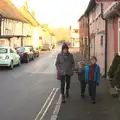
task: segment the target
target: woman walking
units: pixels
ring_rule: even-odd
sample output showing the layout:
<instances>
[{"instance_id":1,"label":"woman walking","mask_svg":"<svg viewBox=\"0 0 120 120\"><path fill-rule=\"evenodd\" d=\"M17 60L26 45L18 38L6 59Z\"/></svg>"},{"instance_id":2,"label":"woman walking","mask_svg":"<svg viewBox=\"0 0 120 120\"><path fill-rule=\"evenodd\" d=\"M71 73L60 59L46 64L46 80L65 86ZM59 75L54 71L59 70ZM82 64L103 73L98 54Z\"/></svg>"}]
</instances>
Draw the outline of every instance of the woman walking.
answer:
<instances>
[{"instance_id":1,"label":"woman walking","mask_svg":"<svg viewBox=\"0 0 120 120\"><path fill-rule=\"evenodd\" d=\"M62 101L62 103L65 103L65 83L66 85L66 96L68 99L69 95L70 83L71 77L74 73L75 64L73 56L69 51L69 47L68 46L64 44L62 47L62 49L61 53L58 54L56 61L56 67L60 75L61 87Z\"/></svg>"}]
</instances>

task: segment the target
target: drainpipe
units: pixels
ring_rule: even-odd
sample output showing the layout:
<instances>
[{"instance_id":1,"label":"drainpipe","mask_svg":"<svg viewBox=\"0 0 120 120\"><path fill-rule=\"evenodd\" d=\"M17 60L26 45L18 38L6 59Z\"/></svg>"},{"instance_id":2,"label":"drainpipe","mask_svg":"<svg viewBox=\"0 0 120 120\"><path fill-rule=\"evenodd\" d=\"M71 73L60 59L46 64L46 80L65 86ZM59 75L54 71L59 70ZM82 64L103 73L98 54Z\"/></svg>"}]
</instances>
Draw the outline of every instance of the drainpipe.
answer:
<instances>
[{"instance_id":1,"label":"drainpipe","mask_svg":"<svg viewBox=\"0 0 120 120\"><path fill-rule=\"evenodd\" d=\"M1 30L2 26L1 28L2 22L2 17L0 15L0 37L1 35Z\"/></svg>"},{"instance_id":2,"label":"drainpipe","mask_svg":"<svg viewBox=\"0 0 120 120\"><path fill-rule=\"evenodd\" d=\"M101 17L105 22L105 73L104 77L107 77L107 41L108 43L107 36L107 22L108 22L106 18L104 18L103 11L103 3L101 3Z\"/></svg>"},{"instance_id":3,"label":"drainpipe","mask_svg":"<svg viewBox=\"0 0 120 120\"><path fill-rule=\"evenodd\" d=\"M90 61L90 33L89 20L89 15L87 15L88 21L88 47L89 51L88 56Z\"/></svg>"}]
</instances>

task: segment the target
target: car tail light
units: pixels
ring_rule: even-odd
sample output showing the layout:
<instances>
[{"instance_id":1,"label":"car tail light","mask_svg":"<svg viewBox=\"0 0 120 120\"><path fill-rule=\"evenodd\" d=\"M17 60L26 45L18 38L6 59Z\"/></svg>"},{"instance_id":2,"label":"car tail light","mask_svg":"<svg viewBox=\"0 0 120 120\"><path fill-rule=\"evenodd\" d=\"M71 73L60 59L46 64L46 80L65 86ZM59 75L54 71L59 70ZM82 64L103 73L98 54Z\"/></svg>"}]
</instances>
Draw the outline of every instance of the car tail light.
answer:
<instances>
[{"instance_id":1,"label":"car tail light","mask_svg":"<svg viewBox=\"0 0 120 120\"><path fill-rule=\"evenodd\" d=\"M8 54L5 58L5 59L9 59L9 58Z\"/></svg>"},{"instance_id":2,"label":"car tail light","mask_svg":"<svg viewBox=\"0 0 120 120\"><path fill-rule=\"evenodd\" d=\"M0 58L1 59L2 59L1 55Z\"/></svg>"}]
</instances>

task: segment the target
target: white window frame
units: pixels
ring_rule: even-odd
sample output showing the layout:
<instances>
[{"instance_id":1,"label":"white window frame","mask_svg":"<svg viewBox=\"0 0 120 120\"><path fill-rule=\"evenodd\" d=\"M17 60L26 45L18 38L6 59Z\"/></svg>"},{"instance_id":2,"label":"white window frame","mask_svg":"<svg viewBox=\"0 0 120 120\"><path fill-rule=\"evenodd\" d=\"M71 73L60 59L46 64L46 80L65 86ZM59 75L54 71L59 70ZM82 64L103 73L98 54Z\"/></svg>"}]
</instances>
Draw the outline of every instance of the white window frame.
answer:
<instances>
[{"instance_id":1,"label":"white window frame","mask_svg":"<svg viewBox=\"0 0 120 120\"><path fill-rule=\"evenodd\" d=\"M120 17L118 20L118 54L120 57L120 32L119 34L120 30Z\"/></svg>"}]
</instances>

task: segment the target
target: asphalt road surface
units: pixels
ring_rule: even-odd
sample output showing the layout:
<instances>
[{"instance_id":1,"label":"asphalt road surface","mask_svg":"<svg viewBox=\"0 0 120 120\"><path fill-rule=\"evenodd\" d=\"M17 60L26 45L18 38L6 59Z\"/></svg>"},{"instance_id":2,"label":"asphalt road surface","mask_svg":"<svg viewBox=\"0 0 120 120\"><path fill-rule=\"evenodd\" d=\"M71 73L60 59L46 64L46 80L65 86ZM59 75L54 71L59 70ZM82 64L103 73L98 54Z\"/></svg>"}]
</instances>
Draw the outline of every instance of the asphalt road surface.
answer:
<instances>
[{"instance_id":1,"label":"asphalt road surface","mask_svg":"<svg viewBox=\"0 0 120 120\"><path fill-rule=\"evenodd\" d=\"M56 56L59 50L55 50L57 51L47 52L44 54L40 55L40 57L31 62L27 64L23 64L19 67L15 67L13 70L9 70L5 69L4 68L0 69L0 120L46 120L50 120L51 117L56 103L58 100L60 94L59 89L59 81L56 80L56 70L54 65L55 63Z\"/></svg>"}]
</instances>

